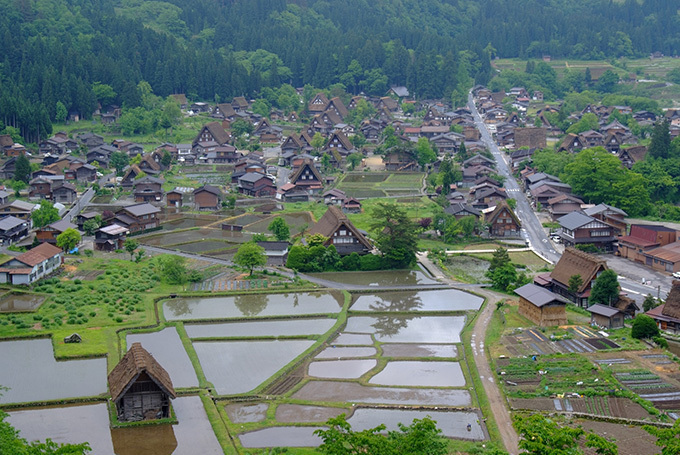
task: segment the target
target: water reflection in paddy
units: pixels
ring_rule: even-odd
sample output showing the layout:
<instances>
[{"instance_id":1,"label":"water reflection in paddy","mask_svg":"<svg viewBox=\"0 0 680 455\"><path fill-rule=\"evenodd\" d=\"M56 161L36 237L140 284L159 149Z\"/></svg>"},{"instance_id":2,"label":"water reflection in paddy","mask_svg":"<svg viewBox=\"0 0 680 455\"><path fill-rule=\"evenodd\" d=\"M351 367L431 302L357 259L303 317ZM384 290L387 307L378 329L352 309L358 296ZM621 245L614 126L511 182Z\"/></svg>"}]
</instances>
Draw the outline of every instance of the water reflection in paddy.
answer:
<instances>
[{"instance_id":1,"label":"water reflection in paddy","mask_svg":"<svg viewBox=\"0 0 680 455\"><path fill-rule=\"evenodd\" d=\"M332 345L371 345L371 347L374 343L372 338L370 335L362 334L342 333L332 341Z\"/></svg>"},{"instance_id":2,"label":"water reflection in paddy","mask_svg":"<svg viewBox=\"0 0 680 455\"><path fill-rule=\"evenodd\" d=\"M250 448L285 447L317 447L323 442L319 436L314 435L314 431L320 427L299 427L287 426L285 427L271 427L239 435L238 437L243 447Z\"/></svg>"},{"instance_id":3,"label":"water reflection in paddy","mask_svg":"<svg viewBox=\"0 0 680 455\"><path fill-rule=\"evenodd\" d=\"M214 385L218 395L245 393L255 388L313 345L314 340L276 340L272 341L230 341L208 342L195 342L194 347L206 377Z\"/></svg>"},{"instance_id":4,"label":"water reflection in paddy","mask_svg":"<svg viewBox=\"0 0 680 455\"><path fill-rule=\"evenodd\" d=\"M309 366L308 374L313 377L340 379L353 379L358 378L369 371L377 365L377 360L373 359L367 359L363 360L342 360L320 361L312 362Z\"/></svg>"},{"instance_id":5,"label":"water reflection in paddy","mask_svg":"<svg viewBox=\"0 0 680 455\"><path fill-rule=\"evenodd\" d=\"M483 298L464 292L451 289L446 290L412 291L389 292L372 295L360 295L351 307L352 311L410 312L415 311L457 311L478 310L483 302Z\"/></svg>"},{"instance_id":6,"label":"water reflection in paddy","mask_svg":"<svg viewBox=\"0 0 680 455\"><path fill-rule=\"evenodd\" d=\"M238 337L281 336L310 335L319 335L325 333L336 323L336 319L324 318L316 318L314 319L293 319L274 321L242 322L207 324L186 324L185 328L190 338L215 338Z\"/></svg>"},{"instance_id":7,"label":"water reflection in paddy","mask_svg":"<svg viewBox=\"0 0 680 455\"><path fill-rule=\"evenodd\" d=\"M197 377L190 359L183 345L175 327L169 327L159 332L143 334L131 334L127 336L127 344L129 348L135 342L140 342L145 349L150 352L159 363L164 366L170 377L175 388L190 387L196 387L199 385Z\"/></svg>"},{"instance_id":8,"label":"water reflection in paddy","mask_svg":"<svg viewBox=\"0 0 680 455\"><path fill-rule=\"evenodd\" d=\"M40 295L28 294L12 293L10 292L0 297L0 312L27 311L31 311L39 308L42 303L45 299L45 297Z\"/></svg>"},{"instance_id":9,"label":"water reflection in paddy","mask_svg":"<svg viewBox=\"0 0 680 455\"><path fill-rule=\"evenodd\" d=\"M107 392L107 384L106 379L107 367L105 358L63 361L58 362L54 359L51 339L35 339L0 342L0 357L2 364L0 371L0 384L10 389L0 394L0 403L28 402L99 395Z\"/></svg>"},{"instance_id":10,"label":"water reflection in paddy","mask_svg":"<svg viewBox=\"0 0 680 455\"><path fill-rule=\"evenodd\" d=\"M370 379L369 383L374 384L392 386L414 386L437 387L460 387L465 385L465 378L458 362L448 362L438 361L434 362L416 361L389 361L384 369Z\"/></svg>"},{"instance_id":11,"label":"water reflection in paddy","mask_svg":"<svg viewBox=\"0 0 680 455\"><path fill-rule=\"evenodd\" d=\"M420 343L460 343L460 334L465 322L465 316L431 316L427 317L415 316L388 316L366 317L353 316L348 319L346 331L373 334L378 341L387 342Z\"/></svg>"},{"instance_id":12,"label":"water reflection in paddy","mask_svg":"<svg viewBox=\"0 0 680 455\"><path fill-rule=\"evenodd\" d=\"M310 274L310 276L316 277L340 283L367 286L379 286L383 287L411 285L425 285L440 284L439 282L429 277L423 272L419 270L395 270L393 271L373 271L369 273L363 272L333 272Z\"/></svg>"},{"instance_id":13,"label":"water reflection in paddy","mask_svg":"<svg viewBox=\"0 0 680 455\"><path fill-rule=\"evenodd\" d=\"M347 413L347 410L343 408L289 404L280 404L276 410L275 419L280 422L293 423L302 423L325 422L330 418L336 417L343 413Z\"/></svg>"},{"instance_id":14,"label":"water reflection in paddy","mask_svg":"<svg viewBox=\"0 0 680 455\"><path fill-rule=\"evenodd\" d=\"M341 308L341 301L340 296L332 293L291 293L289 294L253 294L204 298L180 298L168 300L163 303L164 314L167 320L184 320L222 318L237 318L248 317L338 313Z\"/></svg>"},{"instance_id":15,"label":"water reflection in paddy","mask_svg":"<svg viewBox=\"0 0 680 455\"><path fill-rule=\"evenodd\" d=\"M309 381L303 387L293 394L292 398L296 399L323 402L373 403L378 404L436 405L455 406L469 406L471 402L468 390L451 389L405 388L384 387L374 386L370 387L351 382L327 381Z\"/></svg>"},{"instance_id":16,"label":"water reflection in paddy","mask_svg":"<svg viewBox=\"0 0 680 455\"><path fill-rule=\"evenodd\" d=\"M325 349L314 358L319 359L334 359L360 357L371 357L376 355L377 351L375 347L336 347L332 346Z\"/></svg>"},{"instance_id":17,"label":"water reflection in paddy","mask_svg":"<svg viewBox=\"0 0 680 455\"><path fill-rule=\"evenodd\" d=\"M266 403L246 404L238 403L226 405L225 410L230 420L234 423L249 423L262 421L266 418L266 414L269 407L270 406Z\"/></svg>"},{"instance_id":18,"label":"water reflection in paddy","mask_svg":"<svg viewBox=\"0 0 680 455\"><path fill-rule=\"evenodd\" d=\"M79 406L30 409L10 412L8 420L14 427L21 431L21 436L29 440L44 440L49 438L58 443L72 443L89 442L93 453L97 455L136 455L141 453L154 455L169 454L195 454L218 455L223 453L213 431L200 398L196 396L177 397L172 403L179 423L175 425L158 427L154 426L116 430L110 430L107 405L103 403ZM160 441L164 445L150 445L150 441ZM177 447L172 451L173 443Z\"/></svg>"},{"instance_id":19,"label":"water reflection in paddy","mask_svg":"<svg viewBox=\"0 0 680 455\"><path fill-rule=\"evenodd\" d=\"M457 349L455 345L419 344L405 344L387 343L382 345L383 355L385 357L400 357L404 358L409 357L428 357L451 358L455 358L457 355Z\"/></svg>"},{"instance_id":20,"label":"water reflection in paddy","mask_svg":"<svg viewBox=\"0 0 680 455\"><path fill-rule=\"evenodd\" d=\"M375 427L382 423L386 425L386 431L395 431L399 429L398 424L410 425L414 419L422 419L428 416L437 422L437 427L442 429L442 435L446 437L474 440L484 440L485 436L482 428L479 423L479 416L474 412L450 411L383 409L362 408L356 410L348 421L356 432ZM468 423L472 431L466 431Z\"/></svg>"}]
</instances>

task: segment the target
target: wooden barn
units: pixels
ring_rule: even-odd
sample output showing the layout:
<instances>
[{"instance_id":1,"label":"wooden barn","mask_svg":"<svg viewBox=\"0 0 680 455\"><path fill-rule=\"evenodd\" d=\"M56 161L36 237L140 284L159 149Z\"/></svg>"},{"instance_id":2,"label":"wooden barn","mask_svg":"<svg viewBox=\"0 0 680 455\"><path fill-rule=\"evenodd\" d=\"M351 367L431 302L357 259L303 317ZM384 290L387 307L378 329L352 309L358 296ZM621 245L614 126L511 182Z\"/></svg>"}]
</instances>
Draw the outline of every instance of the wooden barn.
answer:
<instances>
[{"instance_id":1,"label":"wooden barn","mask_svg":"<svg viewBox=\"0 0 680 455\"><path fill-rule=\"evenodd\" d=\"M656 321L658 326L661 330L676 334L680 334L680 280L673 280L672 287L668 295L664 304L652 309L645 313Z\"/></svg>"},{"instance_id":2,"label":"wooden barn","mask_svg":"<svg viewBox=\"0 0 680 455\"><path fill-rule=\"evenodd\" d=\"M128 422L166 418L170 416L170 398L174 399L176 395L169 374L140 343L134 343L119 363L108 376L108 381L112 399L117 409L118 420Z\"/></svg>"},{"instance_id":3,"label":"wooden barn","mask_svg":"<svg viewBox=\"0 0 680 455\"><path fill-rule=\"evenodd\" d=\"M594 304L586 309L591 313L591 324L595 324L606 329L615 329L624 327L624 314L622 311L615 307L599 304Z\"/></svg>"},{"instance_id":4,"label":"wooden barn","mask_svg":"<svg viewBox=\"0 0 680 455\"><path fill-rule=\"evenodd\" d=\"M542 327L563 325L567 324L566 309L566 300L560 296L551 292L544 288L530 283L523 286L514 291L520 296L518 312L536 324Z\"/></svg>"}]
</instances>

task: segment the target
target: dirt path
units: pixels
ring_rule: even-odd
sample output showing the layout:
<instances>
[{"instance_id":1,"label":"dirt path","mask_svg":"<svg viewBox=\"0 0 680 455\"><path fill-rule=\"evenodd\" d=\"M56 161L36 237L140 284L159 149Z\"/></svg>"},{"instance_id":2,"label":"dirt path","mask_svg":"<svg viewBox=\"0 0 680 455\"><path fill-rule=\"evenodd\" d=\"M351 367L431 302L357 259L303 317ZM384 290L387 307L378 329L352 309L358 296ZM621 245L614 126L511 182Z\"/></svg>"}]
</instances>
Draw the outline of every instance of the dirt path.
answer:
<instances>
[{"instance_id":1,"label":"dirt path","mask_svg":"<svg viewBox=\"0 0 680 455\"><path fill-rule=\"evenodd\" d=\"M490 365L484 343L487 327L495 309L495 303L505 296L483 288L476 288L475 292L487 299L487 303L482 311L477 317L471 337L471 346L473 350L473 357L493 414L506 450L512 455L519 454L518 444L519 438L513 427L506 400L501 393ZM460 284L446 277L441 270L426 257L426 253L419 253L418 258L419 262L437 278L441 281L456 287Z\"/></svg>"}]
</instances>

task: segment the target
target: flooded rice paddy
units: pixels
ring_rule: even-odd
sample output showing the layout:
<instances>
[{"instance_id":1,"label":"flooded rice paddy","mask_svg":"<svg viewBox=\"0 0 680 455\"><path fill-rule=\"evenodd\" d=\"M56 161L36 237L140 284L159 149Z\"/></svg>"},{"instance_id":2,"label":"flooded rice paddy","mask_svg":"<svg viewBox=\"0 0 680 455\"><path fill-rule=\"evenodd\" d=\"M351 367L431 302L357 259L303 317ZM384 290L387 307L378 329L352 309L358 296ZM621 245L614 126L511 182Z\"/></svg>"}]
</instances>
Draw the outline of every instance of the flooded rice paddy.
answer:
<instances>
[{"instance_id":1,"label":"flooded rice paddy","mask_svg":"<svg viewBox=\"0 0 680 455\"><path fill-rule=\"evenodd\" d=\"M316 277L340 283L357 285L386 287L393 286L420 285L435 285L440 283L419 270L396 270L392 271L373 271L369 273L363 272L333 272L310 274L310 276Z\"/></svg>"},{"instance_id":2,"label":"flooded rice paddy","mask_svg":"<svg viewBox=\"0 0 680 455\"><path fill-rule=\"evenodd\" d=\"M52 344L49 339L35 339L0 342L0 357L2 364L0 371L0 384L10 389L0 394L0 403L30 402L100 395L107 392L107 366L105 358L62 361L57 362L54 358Z\"/></svg>"},{"instance_id":3,"label":"flooded rice paddy","mask_svg":"<svg viewBox=\"0 0 680 455\"><path fill-rule=\"evenodd\" d=\"M423 311L451 312L473 310L478 310L483 302L483 298L464 292L451 289L444 290L388 292L372 295L360 295L351 307L352 311L406 312Z\"/></svg>"},{"instance_id":4,"label":"flooded rice paddy","mask_svg":"<svg viewBox=\"0 0 680 455\"><path fill-rule=\"evenodd\" d=\"M32 294L14 293L11 292L0 296L0 312L31 311L38 309L45 299L46 297Z\"/></svg>"},{"instance_id":5,"label":"flooded rice paddy","mask_svg":"<svg viewBox=\"0 0 680 455\"><path fill-rule=\"evenodd\" d=\"M314 435L314 431L320 427L301 427L285 426L283 427L271 427L239 435L238 437L243 447L250 448L285 447L316 447L322 443L321 437Z\"/></svg>"},{"instance_id":6,"label":"flooded rice paddy","mask_svg":"<svg viewBox=\"0 0 680 455\"><path fill-rule=\"evenodd\" d=\"M349 332L374 334L376 340L383 342L414 343L460 343L460 334L465 322L465 316L431 316L427 317L398 315L390 316L373 317L353 316L348 319L346 331Z\"/></svg>"},{"instance_id":7,"label":"flooded rice paddy","mask_svg":"<svg viewBox=\"0 0 680 455\"><path fill-rule=\"evenodd\" d=\"M265 403L247 404L236 403L225 406L225 410L230 420L235 423L248 423L259 422L265 420L267 411L269 407L269 405Z\"/></svg>"},{"instance_id":8,"label":"flooded rice paddy","mask_svg":"<svg viewBox=\"0 0 680 455\"><path fill-rule=\"evenodd\" d=\"M268 379L275 373L307 350L314 344L314 340L275 340L271 341L238 341L194 342L194 347L206 377L208 381L212 382L218 395L225 395L246 393L254 389Z\"/></svg>"},{"instance_id":9,"label":"flooded rice paddy","mask_svg":"<svg viewBox=\"0 0 680 455\"><path fill-rule=\"evenodd\" d=\"M472 403L468 390L452 389L406 388L370 386L364 386L354 382L326 381L315 380L308 382L291 396L295 399L306 400L321 402L365 403L404 405L459 406L468 406Z\"/></svg>"},{"instance_id":10,"label":"flooded rice paddy","mask_svg":"<svg viewBox=\"0 0 680 455\"><path fill-rule=\"evenodd\" d=\"M364 360L341 360L319 361L313 362L309 365L308 374L313 377L335 379L355 379L359 378L368 372L377 365L376 359L366 359Z\"/></svg>"},{"instance_id":11,"label":"flooded rice paddy","mask_svg":"<svg viewBox=\"0 0 680 455\"><path fill-rule=\"evenodd\" d=\"M314 358L319 359L337 359L346 358L369 357L375 356L377 352L376 348L372 347L338 347L332 346L325 349Z\"/></svg>"},{"instance_id":12,"label":"flooded rice paddy","mask_svg":"<svg viewBox=\"0 0 680 455\"><path fill-rule=\"evenodd\" d=\"M279 422L288 423L305 423L324 422L331 418L339 416L340 414L347 413L347 409L322 406L312 406L292 404L282 404L277 407L275 415L275 419Z\"/></svg>"},{"instance_id":13,"label":"flooded rice paddy","mask_svg":"<svg viewBox=\"0 0 680 455\"><path fill-rule=\"evenodd\" d=\"M387 363L384 369L370 379L369 383L373 384L391 386L413 386L436 387L460 387L465 386L466 382L459 363L455 362L433 361L429 362L409 361L392 361Z\"/></svg>"},{"instance_id":14,"label":"flooded rice paddy","mask_svg":"<svg viewBox=\"0 0 680 455\"><path fill-rule=\"evenodd\" d=\"M180 298L168 300L163 303L164 316L168 320L224 319L262 316L275 316L337 313L341 310L341 296L331 293L293 293L289 294L252 294L221 297L199 298Z\"/></svg>"},{"instance_id":15,"label":"flooded rice paddy","mask_svg":"<svg viewBox=\"0 0 680 455\"><path fill-rule=\"evenodd\" d=\"M315 318L313 319L302 319L249 322L218 323L212 324L186 324L185 328L190 338L218 338L241 337L295 336L306 335L320 335L328 331L335 324L336 320L329 318Z\"/></svg>"},{"instance_id":16,"label":"flooded rice paddy","mask_svg":"<svg viewBox=\"0 0 680 455\"><path fill-rule=\"evenodd\" d=\"M179 245L188 244L192 242L215 240L240 244L249 241L252 236L239 232L235 232L223 230L219 226L216 228L203 228L196 230L192 230L177 232L170 232L140 237L139 240L141 244L171 248L175 248Z\"/></svg>"},{"instance_id":17,"label":"flooded rice paddy","mask_svg":"<svg viewBox=\"0 0 680 455\"><path fill-rule=\"evenodd\" d=\"M150 352L153 356L165 369L168 373L173 384L174 388L195 387L199 385L197 377L190 359L186 352L175 327L169 327L159 332L140 334L132 334L127 336L127 343L128 349L134 342L140 342L145 349Z\"/></svg>"},{"instance_id":18,"label":"flooded rice paddy","mask_svg":"<svg viewBox=\"0 0 680 455\"><path fill-rule=\"evenodd\" d=\"M387 343L382 345L383 356L388 357L401 358L424 357L453 358L457 357L457 348L455 345L413 344L405 344Z\"/></svg>"},{"instance_id":19,"label":"flooded rice paddy","mask_svg":"<svg viewBox=\"0 0 680 455\"><path fill-rule=\"evenodd\" d=\"M332 341L332 344L341 346L368 345L373 345L373 340L371 335L363 334L342 333Z\"/></svg>"},{"instance_id":20,"label":"flooded rice paddy","mask_svg":"<svg viewBox=\"0 0 680 455\"><path fill-rule=\"evenodd\" d=\"M136 455L141 453L154 455L177 454L199 454L217 455L223 452L214 434L200 398L195 396L177 398L171 402L179 423L175 425L168 425L118 429L110 429L107 405L103 403L88 405L20 410L10 412L8 422L21 432L21 436L29 441L49 438L58 443L72 443L89 442L93 453L99 455Z\"/></svg>"}]
</instances>

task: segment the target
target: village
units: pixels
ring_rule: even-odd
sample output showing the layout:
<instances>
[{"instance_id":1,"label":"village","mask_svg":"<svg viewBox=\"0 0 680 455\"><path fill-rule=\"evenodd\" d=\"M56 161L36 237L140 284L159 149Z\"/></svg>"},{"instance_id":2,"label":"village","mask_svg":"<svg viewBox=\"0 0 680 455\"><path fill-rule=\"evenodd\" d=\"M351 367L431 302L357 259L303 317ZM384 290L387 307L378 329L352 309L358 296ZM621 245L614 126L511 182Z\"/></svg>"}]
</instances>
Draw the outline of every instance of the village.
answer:
<instances>
[{"instance_id":1,"label":"village","mask_svg":"<svg viewBox=\"0 0 680 455\"><path fill-rule=\"evenodd\" d=\"M99 106L91 122L72 114L62 130L30 149L3 135L0 176L6 183L0 194L0 288L0 351L7 367L0 374L0 405L25 438L90 443L94 453L203 453L261 453L264 448L289 447L292 453L313 453L325 421L345 413L356 430L432 417L448 440L450 452L483 453L489 446L519 454L510 414L532 413L564 416L571 424L613 435L622 454L659 454L653 438L641 426L671 427L680 410L680 225L629 216L630 208L595 202L540 166L560 154L572 160L584 150L628 170L648 156L648 146L622 119L632 118L641 129L665 123L669 140L680 136L680 109L668 109L661 115L627 106L590 105L570 115L571 122L594 127L567 133L554 124L560 107L521 87L499 92L475 85L465 106L453 106L443 100L416 100L404 86L394 86L381 98L319 91L307 99L299 89L300 110L288 112L270 108L267 116L252 112L256 101L237 96L229 103L190 102L184 94L171 95L194 136L181 143L139 143L119 132L120 106ZM403 257L392 252L405 237L414 240ZM638 321L651 321L644 336L636 336Z\"/></svg>"}]
</instances>

